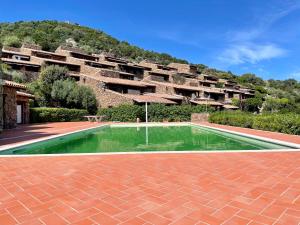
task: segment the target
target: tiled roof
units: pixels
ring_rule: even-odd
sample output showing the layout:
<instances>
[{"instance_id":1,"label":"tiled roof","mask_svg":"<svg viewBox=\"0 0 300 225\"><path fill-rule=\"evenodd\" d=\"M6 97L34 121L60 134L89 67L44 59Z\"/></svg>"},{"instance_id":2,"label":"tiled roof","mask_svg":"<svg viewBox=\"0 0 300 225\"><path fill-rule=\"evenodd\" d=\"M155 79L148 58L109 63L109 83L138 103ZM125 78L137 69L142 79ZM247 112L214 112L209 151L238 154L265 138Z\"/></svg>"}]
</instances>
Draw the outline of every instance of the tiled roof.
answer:
<instances>
[{"instance_id":1,"label":"tiled roof","mask_svg":"<svg viewBox=\"0 0 300 225\"><path fill-rule=\"evenodd\" d=\"M16 92L18 96L21 96L30 98L34 98L35 96L31 94L24 92L18 91Z\"/></svg>"},{"instance_id":2,"label":"tiled roof","mask_svg":"<svg viewBox=\"0 0 300 225\"><path fill-rule=\"evenodd\" d=\"M80 66L79 64L71 63L63 61L56 60L50 59L46 59L43 61L47 62L51 62L54 63L67 65Z\"/></svg>"},{"instance_id":3,"label":"tiled roof","mask_svg":"<svg viewBox=\"0 0 300 225\"><path fill-rule=\"evenodd\" d=\"M15 88L26 89L26 86L22 84L17 83L12 81L4 80L3 83L4 86L13 87Z\"/></svg>"},{"instance_id":4,"label":"tiled roof","mask_svg":"<svg viewBox=\"0 0 300 225\"><path fill-rule=\"evenodd\" d=\"M199 80L200 83L205 83L216 84L217 82L218 81L204 80Z\"/></svg>"},{"instance_id":5,"label":"tiled roof","mask_svg":"<svg viewBox=\"0 0 300 225\"><path fill-rule=\"evenodd\" d=\"M178 95L165 94L157 93L147 93L143 95L157 97L173 100L181 100L185 97Z\"/></svg>"},{"instance_id":6,"label":"tiled roof","mask_svg":"<svg viewBox=\"0 0 300 225\"><path fill-rule=\"evenodd\" d=\"M190 100L190 102L200 105L208 105L219 106L223 106L223 104L219 102L213 101L202 101Z\"/></svg>"},{"instance_id":7,"label":"tiled roof","mask_svg":"<svg viewBox=\"0 0 300 225\"><path fill-rule=\"evenodd\" d=\"M151 81L152 83L159 84L166 86L175 88L180 89L190 90L195 91L203 91L204 89L199 87L195 87L186 85L182 85L171 83L163 82Z\"/></svg>"},{"instance_id":8,"label":"tiled roof","mask_svg":"<svg viewBox=\"0 0 300 225\"><path fill-rule=\"evenodd\" d=\"M231 105L224 105L222 106L226 109L239 109L239 107Z\"/></svg>"},{"instance_id":9,"label":"tiled roof","mask_svg":"<svg viewBox=\"0 0 300 225\"><path fill-rule=\"evenodd\" d=\"M211 88L206 88L205 87L204 92L218 94L225 94L221 89Z\"/></svg>"},{"instance_id":10,"label":"tiled roof","mask_svg":"<svg viewBox=\"0 0 300 225\"><path fill-rule=\"evenodd\" d=\"M169 104L177 104L176 102L163 98L151 96L143 95L137 95L125 94L127 95L123 95L130 98L136 102L141 103L146 103L146 102L150 103L154 103Z\"/></svg>"},{"instance_id":11,"label":"tiled roof","mask_svg":"<svg viewBox=\"0 0 300 225\"><path fill-rule=\"evenodd\" d=\"M38 50L32 50L32 52L42 53L44 54L51 55L60 56L67 57L61 54L48 51Z\"/></svg>"},{"instance_id":12,"label":"tiled roof","mask_svg":"<svg viewBox=\"0 0 300 225\"><path fill-rule=\"evenodd\" d=\"M129 80L127 79L113 78L101 76L97 76L99 77L91 77L93 78L102 81L106 83L118 84L132 86L145 87L149 86L153 86L153 84L146 83L141 81Z\"/></svg>"}]
</instances>

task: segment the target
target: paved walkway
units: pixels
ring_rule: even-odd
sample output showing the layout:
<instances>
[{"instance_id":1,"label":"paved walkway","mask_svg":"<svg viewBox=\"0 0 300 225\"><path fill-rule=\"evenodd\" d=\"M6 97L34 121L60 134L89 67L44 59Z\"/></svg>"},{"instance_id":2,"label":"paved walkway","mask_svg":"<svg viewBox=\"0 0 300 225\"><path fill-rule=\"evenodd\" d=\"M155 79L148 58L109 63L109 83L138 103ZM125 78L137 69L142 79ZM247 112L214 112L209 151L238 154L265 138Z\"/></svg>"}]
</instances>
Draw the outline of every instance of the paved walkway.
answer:
<instances>
[{"instance_id":1,"label":"paved walkway","mask_svg":"<svg viewBox=\"0 0 300 225\"><path fill-rule=\"evenodd\" d=\"M300 223L300 152L269 152L263 153L160 154L77 156L0 158L0 224L110 224L129 224L133 225L144 224L227 224L231 225L240 224L284 224L291 225ZM53 125L48 124L46 129ZM53 133L59 132L54 129Z\"/></svg>"}]
</instances>

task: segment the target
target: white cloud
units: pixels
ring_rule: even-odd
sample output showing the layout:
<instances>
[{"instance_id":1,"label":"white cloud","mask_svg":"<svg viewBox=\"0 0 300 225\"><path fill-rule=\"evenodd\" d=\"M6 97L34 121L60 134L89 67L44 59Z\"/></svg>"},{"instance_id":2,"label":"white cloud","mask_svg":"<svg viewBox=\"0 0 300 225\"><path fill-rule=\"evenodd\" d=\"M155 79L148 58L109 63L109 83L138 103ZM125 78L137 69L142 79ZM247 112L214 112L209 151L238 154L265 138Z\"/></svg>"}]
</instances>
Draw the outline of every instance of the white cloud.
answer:
<instances>
[{"instance_id":1,"label":"white cloud","mask_svg":"<svg viewBox=\"0 0 300 225\"><path fill-rule=\"evenodd\" d=\"M272 9L270 9L270 12L266 12L264 16L260 16L262 15L260 13L257 17L255 22L255 26L249 28L244 30L234 31L229 31L227 35L228 40L234 42L244 42L253 41L253 40L258 38L266 32L278 21L289 15L294 12L300 9L300 1L298 0L294 0L296 1L287 1L282 5L278 7L278 6Z\"/></svg>"},{"instance_id":2,"label":"white cloud","mask_svg":"<svg viewBox=\"0 0 300 225\"><path fill-rule=\"evenodd\" d=\"M231 65L236 65L245 63L249 63L254 64L260 61L274 58L282 56L286 54L285 50L273 44L268 44L260 45L248 43L247 44L243 43L245 44L238 44L232 45L228 48L224 50L222 54L218 57L218 60L224 63Z\"/></svg>"}]
</instances>

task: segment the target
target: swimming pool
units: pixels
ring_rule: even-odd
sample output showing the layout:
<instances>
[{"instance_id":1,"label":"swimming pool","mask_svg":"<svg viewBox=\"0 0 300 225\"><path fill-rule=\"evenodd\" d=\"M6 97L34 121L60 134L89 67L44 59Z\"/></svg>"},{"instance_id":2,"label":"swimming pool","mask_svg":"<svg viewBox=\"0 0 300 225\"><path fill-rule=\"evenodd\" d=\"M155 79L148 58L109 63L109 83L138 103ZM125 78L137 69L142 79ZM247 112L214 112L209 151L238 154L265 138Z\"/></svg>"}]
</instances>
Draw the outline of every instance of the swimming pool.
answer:
<instances>
[{"instance_id":1,"label":"swimming pool","mask_svg":"<svg viewBox=\"0 0 300 225\"><path fill-rule=\"evenodd\" d=\"M204 127L186 124L178 125L167 125L158 124L154 125L108 125L55 138L6 150L0 152L1 155L45 154L85 153L98 153L121 152L139 152L162 151L203 151L246 150L290 149L293 147L277 144L256 139Z\"/></svg>"}]
</instances>

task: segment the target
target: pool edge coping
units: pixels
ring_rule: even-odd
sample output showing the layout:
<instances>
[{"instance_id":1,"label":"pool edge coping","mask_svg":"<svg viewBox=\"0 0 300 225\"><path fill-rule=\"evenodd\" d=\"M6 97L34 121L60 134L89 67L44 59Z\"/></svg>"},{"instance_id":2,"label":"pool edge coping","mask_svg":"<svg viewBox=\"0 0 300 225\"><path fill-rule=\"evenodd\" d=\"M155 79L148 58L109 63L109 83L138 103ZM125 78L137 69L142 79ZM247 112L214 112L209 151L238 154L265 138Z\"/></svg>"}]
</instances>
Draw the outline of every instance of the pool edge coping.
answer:
<instances>
[{"instance_id":1,"label":"pool edge coping","mask_svg":"<svg viewBox=\"0 0 300 225\"><path fill-rule=\"evenodd\" d=\"M241 153L246 152L253 153L282 152L300 152L300 145L295 143L282 141L275 139L267 138L249 134L228 130L222 128L218 128L210 126L191 122L187 122L165 123L154 122L152 123L138 123L140 124L132 123L124 124L122 123L118 124L114 124L108 123L93 127L87 128L65 133L37 139L33 140L26 141L4 147L0 147L0 152L28 145L61 137L81 132L108 126L118 127L121 126L136 125L141 126L148 125L152 125L168 126L173 125L175 126L179 124L181 125L183 124L207 128L230 133L259 140L270 142L276 144L288 146L295 148L293 149L279 149L257 150L214 150L210 151L204 150L196 151L162 151L140 152L128 152L94 153L73 153L47 154L40 154L18 155L0 155L0 158L15 157L37 157L72 156L81 156L104 155L114 155L137 154L189 154L208 153L206 154L215 153Z\"/></svg>"},{"instance_id":2,"label":"pool edge coping","mask_svg":"<svg viewBox=\"0 0 300 225\"><path fill-rule=\"evenodd\" d=\"M219 128L207 125L199 124L190 122L192 123L189 124L196 126L201 126L207 128L212 129L229 133L246 137L259 140L268 142L281 145L285 145L284 146L296 148L296 150L300 151L300 144L292 143L294 142L283 141L275 139L264 137L263 137L256 135L250 134L234 131L229 130L221 128Z\"/></svg>"}]
</instances>

